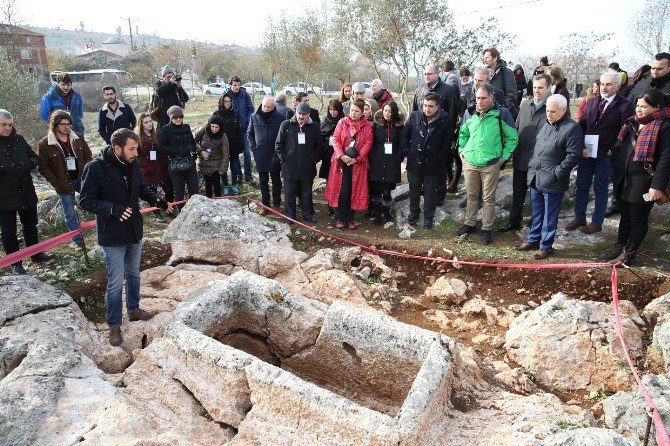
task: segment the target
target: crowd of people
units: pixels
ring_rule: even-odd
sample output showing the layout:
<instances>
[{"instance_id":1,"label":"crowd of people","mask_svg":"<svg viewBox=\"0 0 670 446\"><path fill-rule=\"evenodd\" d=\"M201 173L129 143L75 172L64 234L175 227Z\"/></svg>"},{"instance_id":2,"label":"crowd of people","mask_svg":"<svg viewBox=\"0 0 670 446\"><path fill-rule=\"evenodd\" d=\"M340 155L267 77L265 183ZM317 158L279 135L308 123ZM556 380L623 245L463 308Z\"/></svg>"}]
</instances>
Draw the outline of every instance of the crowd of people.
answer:
<instances>
[{"instance_id":1,"label":"crowd of people","mask_svg":"<svg viewBox=\"0 0 670 446\"><path fill-rule=\"evenodd\" d=\"M207 197L238 195L242 182L254 182L252 166L257 170L263 215L279 207L292 224L300 208L302 220L314 225L313 183L317 175L327 181L323 194L336 229L357 229L356 211L364 211L376 226L393 220L391 192L401 183L401 164L406 163L409 198L408 224L416 225L423 212L423 228L433 228L436 208L444 205L447 194L456 192L463 176L465 219L454 235L462 237L475 232L481 207L480 243L492 244L496 196L501 171L511 162L513 170L513 198L508 220L499 232L522 229L524 203L530 189L530 234L515 250L535 252L535 260L551 257L560 213L573 169L577 169L574 219L564 229L591 234L601 231L605 217L621 213L616 245L601 256L605 260L632 266L649 228L649 215L655 203L667 202L670 177L670 53L660 53L629 77L615 62L590 85L574 120L570 114L570 96L563 70L543 57L529 80L519 64L512 71L495 48L483 50L481 68L457 70L452 60L423 67L424 83L416 90L409 115L404 114L380 79L373 80L369 97L364 82L344 83L337 99L330 100L323 118L309 103L309 94L298 93L289 107L286 95L265 96L257 110L238 76L230 78L230 90L220 97L217 108L195 135L183 116L189 98L174 70L164 66L148 110L137 117L131 106L119 100L114 86L103 87L104 105L99 109L98 132L108 146L95 161L83 133L83 103L67 73L58 74L57 83L43 96L40 113L50 128L34 149L14 130L11 112L0 109L0 221L3 247L7 255L18 250L17 215L22 225L25 246L37 244L37 198L30 172L35 168L53 186L60 200L64 221L70 231L80 228L74 197L79 193L81 207L97 215L98 242L104 249L108 272L107 305L111 344L120 346L121 288L125 277L130 320L149 319L151 314L139 308L139 259L142 237L139 198L159 208L153 213L158 222L165 222L161 210L178 213L180 206L170 205L198 193L201 178ZM33 261L50 261L54 255L43 253L33 255ZM591 188L596 201L592 213L586 216ZM21 262L12 265L14 274L26 274ZM83 248L84 240L77 234L72 245ZM613 187L612 202L607 206L610 183Z\"/></svg>"}]
</instances>

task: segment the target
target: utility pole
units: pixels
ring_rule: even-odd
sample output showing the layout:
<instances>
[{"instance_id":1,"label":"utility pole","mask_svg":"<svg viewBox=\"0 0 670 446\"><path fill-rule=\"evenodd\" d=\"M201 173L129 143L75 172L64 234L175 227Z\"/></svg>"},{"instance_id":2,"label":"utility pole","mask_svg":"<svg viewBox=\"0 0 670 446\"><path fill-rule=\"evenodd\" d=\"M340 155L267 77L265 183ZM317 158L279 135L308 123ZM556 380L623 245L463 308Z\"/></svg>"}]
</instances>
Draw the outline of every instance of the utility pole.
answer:
<instances>
[{"instance_id":1,"label":"utility pole","mask_svg":"<svg viewBox=\"0 0 670 446\"><path fill-rule=\"evenodd\" d=\"M134 47L132 28L131 24L131 20L132 19L128 18L129 29L130 35L130 41L131 51L135 51L135 45Z\"/></svg>"}]
</instances>

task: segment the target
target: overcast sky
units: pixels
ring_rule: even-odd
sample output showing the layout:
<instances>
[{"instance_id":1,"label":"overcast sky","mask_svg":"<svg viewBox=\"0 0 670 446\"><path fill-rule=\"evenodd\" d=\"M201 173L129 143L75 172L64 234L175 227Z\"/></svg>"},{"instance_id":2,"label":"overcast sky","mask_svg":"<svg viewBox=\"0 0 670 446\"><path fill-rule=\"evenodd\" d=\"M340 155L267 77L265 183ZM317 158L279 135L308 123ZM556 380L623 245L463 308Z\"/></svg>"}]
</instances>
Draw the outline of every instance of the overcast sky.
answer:
<instances>
[{"instance_id":1,"label":"overcast sky","mask_svg":"<svg viewBox=\"0 0 670 446\"><path fill-rule=\"evenodd\" d=\"M124 34L128 33L128 17L141 33L156 33L162 38L191 39L222 44L237 44L245 46L260 46L267 18L300 13L296 6L289 6L288 2L272 0L255 0L251 2L198 2L174 7L170 4L143 1L117 0L109 4L78 0L71 0L63 4L55 3L51 0L31 0L27 2L17 2L21 22L30 26L57 27L75 30L82 21L86 30L113 33L121 25ZM536 55L553 53L561 46L561 35L577 32L615 33L615 38L601 47L604 53L616 52L615 59L631 73L642 63L649 62L630 48L627 22L630 18L630 9L641 3L619 0L600 1L588 0L485 0L471 2L461 0L449 2L458 26L472 26L480 21L482 17L496 16L502 29L518 36L509 50L503 54L503 59L513 59L525 54ZM318 6L318 1L302 3Z\"/></svg>"}]
</instances>

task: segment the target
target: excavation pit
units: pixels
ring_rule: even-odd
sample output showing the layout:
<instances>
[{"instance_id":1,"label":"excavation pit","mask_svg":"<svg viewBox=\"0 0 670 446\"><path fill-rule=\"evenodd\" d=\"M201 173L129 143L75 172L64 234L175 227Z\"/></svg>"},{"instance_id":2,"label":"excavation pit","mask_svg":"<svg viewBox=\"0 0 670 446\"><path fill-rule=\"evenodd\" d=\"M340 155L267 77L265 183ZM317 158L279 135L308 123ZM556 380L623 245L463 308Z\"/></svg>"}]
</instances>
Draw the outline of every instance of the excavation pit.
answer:
<instances>
[{"instance_id":1,"label":"excavation pit","mask_svg":"<svg viewBox=\"0 0 670 446\"><path fill-rule=\"evenodd\" d=\"M239 431L231 445L245 443L288 445L298 441L303 444L374 445L431 445L432 428L449 407L454 359L457 355L454 342L443 335L398 322L387 316L336 302L329 306L288 293L278 282L244 271L239 271L226 280L211 283L196 292L180 305L175 314L175 320L168 330L164 347L171 350L161 366L168 369L188 369L190 373L175 377L187 387L216 421L235 427ZM174 367L175 361L183 362L188 367Z\"/></svg>"}]
</instances>

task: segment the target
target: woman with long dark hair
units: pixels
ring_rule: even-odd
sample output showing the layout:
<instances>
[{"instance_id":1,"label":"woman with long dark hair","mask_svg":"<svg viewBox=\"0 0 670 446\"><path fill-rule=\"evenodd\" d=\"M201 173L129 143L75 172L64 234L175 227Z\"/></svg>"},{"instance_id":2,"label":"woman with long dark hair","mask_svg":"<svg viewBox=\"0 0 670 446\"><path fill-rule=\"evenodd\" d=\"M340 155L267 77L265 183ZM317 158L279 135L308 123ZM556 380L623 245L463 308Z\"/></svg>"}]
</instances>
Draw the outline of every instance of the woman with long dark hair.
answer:
<instances>
[{"instance_id":1,"label":"woman with long dark hair","mask_svg":"<svg viewBox=\"0 0 670 446\"><path fill-rule=\"evenodd\" d=\"M324 195L330 206L335 208L336 228L341 229L347 227L352 230L356 229L358 225L354 220L355 210L363 210L367 208L369 199L368 180L368 157L372 144L372 129L370 123L363 118L365 102L360 98L351 102L349 115L339 121L335 129L333 146L334 152L331 158L331 166Z\"/></svg>"},{"instance_id":2,"label":"woman with long dark hair","mask_svg":"<svg viewBox=\"0 0 670 446\"><path fill-rule=\"evenodd\" d=\"M602 256L604 261L621 262L630 267L635 263L638 251L648 231L649 223L649 215L656 201L666 198L665 192L670 180L670 96L657 89L652 89L637 98L634 116L626 121L619 135L619 140L613 149L613 154L615 161L613 176L614 193L617 198L621 215L616 245Z\"/></svg>"},{"instance_id":3,"label":"woman with long dark hair","mask_svg":"<svg viewBox=\"0 0 670 446\"><path fill-rule=\"evenodd\" d=\"M245 129L243 129L240 121L237 117L234 111L234 101L232 97L229 93L225 93L219 100L219 105L218 110L212 113L223 118L223 130L227 137L228 141L230 162L231 182L229 188L228 173L224 172L221 177L223 188L222 194L225 196L230 195L237 195L241 192L238 187L238 181L241 182L242 178L242 171L239 156L244 150Z\"/></svg>"},{"instance_id":4,"label":"woman with long dark hair","mask_svg":"<svg viewBox=\"0 0 670 446\"><path fill-rule=\"evenodd\" d=\"M392 203L391 192L401 180L401 165L402 159L400 138L405 120L404 114L400 113L396 103L392 101L384 105L383 109L374 114L373 135L373 144L369 156L370 167L368 176L370 185L371 201L375 225L382 225L384 221L389 222L393 220L390 211L390 207Z\"/></svg>"},{"instance_id":5,"label":"woman with long dark hair","mask_svg":"<svg viewBox=\"0 0 670 446\"><path fill-rule=\"evenodd\" d=\"M197 167L198 171L203 177L205 181L205 191L207 197L221 197L221 182L220 177L228 171L229 161L229 150L227 137L223 129L224 121L222 117L217 115L212 115L209 119L207 125L200 129L195 136L195 141L198 145L198 162Z\"/></svg>"},{"instance_id":6,"label":"woman with long dark hair","mask_svg":"<svg viewBox=\"0 0 670 446\"><path fill-rule=\"evenodd\" d=\"M174 191L168 171L168 163L167 156L162 152L157 150L158 146L158 132L155 127L150 112L145 112L139 115L135 130L141 140L138 149L138 155L142 180L152 191L157 192L159 186L161 187L168 202L174 201ZM152 212L157 221L161 223L165 222L164 218L161 214L159 209Z\"/></svg>"},{"instance_id":7,"label":"woman with long dark hair","mask_svg":"<svg viewBox=\"0 0 670 446\"><path fill-rule=\"evenodd\" d=\"M344 114L342 104L339 100L334 99L334 100L329 101L326 115L320 125L321 134L327 148L322 158L319 173L320 178L328 179L331 163L331 158L334 152L333 146L334 134L337 123L344 117ZM329 205L328 210L329 215L334 215L334 209Z\"/></svg>"}]
</instances>

